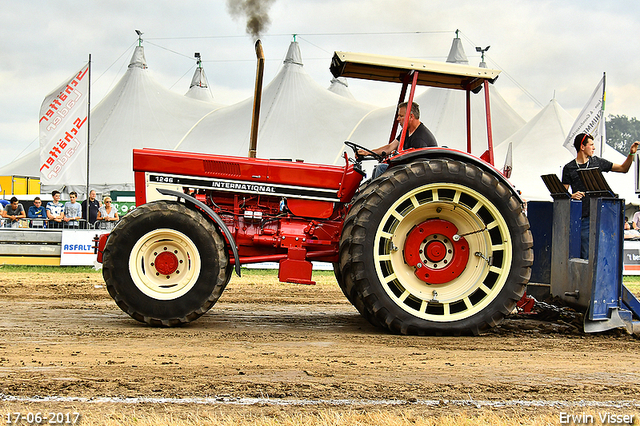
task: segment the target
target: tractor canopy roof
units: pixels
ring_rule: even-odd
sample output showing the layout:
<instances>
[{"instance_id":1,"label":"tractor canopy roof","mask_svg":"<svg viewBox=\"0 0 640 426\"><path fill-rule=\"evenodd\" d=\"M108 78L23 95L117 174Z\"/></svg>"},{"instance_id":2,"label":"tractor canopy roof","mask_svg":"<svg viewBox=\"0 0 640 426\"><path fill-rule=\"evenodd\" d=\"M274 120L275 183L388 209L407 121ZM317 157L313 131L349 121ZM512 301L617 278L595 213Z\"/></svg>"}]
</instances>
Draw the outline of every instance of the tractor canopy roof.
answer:
<instances>
[{"instance_id":1,"label":"tractor canopy roof","mask_svg":"<svg viewBox=\"0 0 640 426\"><path fill-rule=\"evenodd\" d=\"M479 90L484 81L488 80L493 83L501 71L492 69L476 67L458 64L380 55L335 51L330 69L334 77L348 77L372 80L403 83L407 75L413 71L418 71L417 85L474 91Z\"/></svg>"}]
</instances>

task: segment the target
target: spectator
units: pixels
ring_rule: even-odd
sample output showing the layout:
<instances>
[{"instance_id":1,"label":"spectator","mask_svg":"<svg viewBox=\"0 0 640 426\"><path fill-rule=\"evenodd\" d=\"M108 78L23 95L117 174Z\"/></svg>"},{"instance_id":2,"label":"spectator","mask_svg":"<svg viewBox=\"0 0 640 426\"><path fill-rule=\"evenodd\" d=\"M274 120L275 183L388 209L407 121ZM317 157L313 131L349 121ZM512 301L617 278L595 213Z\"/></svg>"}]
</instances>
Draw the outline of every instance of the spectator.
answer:
<instances>
[{"instance_id":1,"label":"spectator","mask_svg":"<svg viewBox=\"0 0 640 426\"><path fill-rule=\"evenodd\" d=\"M47 219L46 208L42 204L40 197L34 197L33 205L29 207L27 214L27 218L34 219L36 220L31 220L30 226L36 227L40 227L40 228L44 227L45 221L40 219Z\"/></svg>"},{"instance_id":2,"label":"spectator","mask_svg":"<svg viewBox=\"0 0 640 426\"><path fill-rule=\"evenodd\" d=\"M636 230L640 230L640 211L638 211L634 213L631 224L632 228Z\"/></svg>"},{"instance_id":3,"label":"spectator","mask_svg":"<svg viewBox=\"0 0 640 426\"><path fill-rule=\"evenodd\" d=\"M584 259L588 259L589 246L590 208L589 206L590 198L586 193L586 187L579 177L578 172L579 169L593 168L598 168L603 172L611 172L628 173L640 143L636 141L631 145L629 153L625 160L622 164L615 164L605 159L595 156L595 145L592 136L586 133L579 133L574 140L574 146L577 152L576 158L565 165L562 172L562 182L567 190L571 187L572 194L571 199L582 201L581 238L581 243L580 258Z\"/></svg>"},{"instance_id":4,"label":"spectator","mask_svg":"<svg viewBox=\"0 0 640 426\"><path fill-rule=\"evenodd\" d=\"M105 226L103 227L107 229L113 229L115 222L119 220L117 209L112 205L112 201L110 197L104 197L104 204L99 210L97 219L104 222Z\"/></svg>"},{"instance_id":5,"label":"spectator","mask_svg":"<svg viewBox=\"0 0 640 426\"><path fill-rule=\"evenodd\" d=\"M96 197L96 190L91 190L89 194L89 199L82 201L82 217L93 227L97 220L98 214L100 208L100 204ZM88 220L87 217L87 203L88 205Z\"/></svg>"},{"instance_id":6,"label":"spectator","mask_svg":"<svg viewBox=\"0 0 640 426\"><path fill-rule=\"evenodd\" d=\"M0 199L0 206L1 206L0 210L4 210L4 207L9 204L11 203L8 200L4 199Z\"/></svg>"},{"instance_id":7,"label":"spectator","mask_svg":"<svg viewBox=\"0 0 640 426\"><path fill-rule=\"evenodd\" d=\"M628 217L625 216L624 229L624 239L631 239L636 240L640 238L640 233L637 229L633 229L632 226L632 222L629 222Z\"/></svg>"},{"instance_id":8,"label":"spectator","mask_svg":"<svg viewBox=\"0 0 640 426\"><path fill-rule=\"evenodd\" d=\"M40 197L35 197L33 203L33 204L29 209L27 213L27 217L30 218L41 218L46 219L47 217L46 213L46 209L42 204Z\"/></svg>"},{"instance_id":9,"label":"spectator","mask_svg":"<svg viewBox=\"0 0 640 426\"><path fill-rule=\"evenodd\" d=\"M47 217L49 220L49 228L61 228L64 217L64 205L60 201L61 193L55 189L52 193L53 201L47 203L46 207L47 211Z\"/></svg>"},{"instance_id":10,"label":"spectator","mask_svg":"<svg viewBox=\"0 0 640 426\"><path fill-rule=\"evenodd\" d=\"M73 227L77 228L79 223L78 220L82 218L81 205L77 201L77 193L72 191L69 195L71 201L64 205L64 216L63 220L67 223L68 227Z\"/></svg>"},{"instance_id":11,"label":"spectator","mask_svg":"<svg viewBox=\"0 0 640 426\"><path fill-rule=\"evenodd\" d=\"M19 224L20 219L25 218L26 214L23 205L19 203L17 197L13 196L10 200L10 203L6 205L2 211L2 216L5 220L5 227L17 228Z\"/></svg>"}]
</instances>

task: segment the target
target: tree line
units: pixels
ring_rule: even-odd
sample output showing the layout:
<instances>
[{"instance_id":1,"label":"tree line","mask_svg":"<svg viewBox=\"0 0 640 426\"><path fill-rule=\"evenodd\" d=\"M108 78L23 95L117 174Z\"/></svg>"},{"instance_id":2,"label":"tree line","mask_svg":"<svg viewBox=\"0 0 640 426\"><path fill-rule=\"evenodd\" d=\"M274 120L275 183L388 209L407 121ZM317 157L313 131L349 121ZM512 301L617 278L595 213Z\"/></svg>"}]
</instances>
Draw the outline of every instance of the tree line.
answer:
<instances>
[{"instance_id":1,"label":"tree line","mask_svg":"<svg viewBox=\"0 0 640 426\"><path fill-rule=\"evenodd\" d=\"M640 141L640 120L638 120L634 117L630 118L625 115L609 115L605 120L606 128L607 143L619 152L626 156L629 152L630 148L634 141Z\"/></svg>"}]
</instances>

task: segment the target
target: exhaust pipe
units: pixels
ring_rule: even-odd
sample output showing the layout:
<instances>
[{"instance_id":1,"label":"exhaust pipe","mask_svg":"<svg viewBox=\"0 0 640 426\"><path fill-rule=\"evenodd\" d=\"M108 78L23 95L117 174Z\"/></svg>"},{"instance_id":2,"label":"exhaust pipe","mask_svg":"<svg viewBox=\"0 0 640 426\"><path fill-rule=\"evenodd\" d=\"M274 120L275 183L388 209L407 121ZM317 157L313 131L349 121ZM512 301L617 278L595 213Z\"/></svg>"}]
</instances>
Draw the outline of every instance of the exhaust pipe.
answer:
<instances>
[{"instance_id":1,"label":"exhaust pipe","mask_svg":"<svg viewBox=\"0 0 640 426\"><path fill-rule=\"evenodd\" d=\"M256 40L255 47L257 58L257 67L253 111L252 123L249 149L248 156L250 158L256 158L259 117L261 102L264 67L265 60L262 45L260 40Z\"/></svg>"}]
</instances>

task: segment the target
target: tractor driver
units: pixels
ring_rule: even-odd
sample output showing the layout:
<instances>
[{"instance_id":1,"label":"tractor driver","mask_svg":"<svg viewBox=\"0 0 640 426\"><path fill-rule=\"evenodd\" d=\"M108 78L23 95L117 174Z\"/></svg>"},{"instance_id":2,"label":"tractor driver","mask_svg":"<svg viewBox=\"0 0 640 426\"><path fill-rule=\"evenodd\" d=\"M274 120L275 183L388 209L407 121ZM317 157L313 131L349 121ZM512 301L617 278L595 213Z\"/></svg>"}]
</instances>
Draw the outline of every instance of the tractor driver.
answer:
<instances>
[{"instance_id":1,"label":"tractor driver","mask_svg":"<svg viewBox=\"0 0 640 426\"><path fill-rule=\"evenodd\" d=\"M403 149L415 148L434 147L438 146L435 137L432 133L420 120L420 114L419 105L413 102L411 106L408 124ZM382 156L386 156L398 150L401 133L393 141L388 144L371 151ZM398 105L397 121L402 126L404 122L408 104L407 102L403 102ZM376 166L373 172L373 180L381 174L387 169L388 165L383 163ZM367 155L367 151L363 150L358 150L359 155Z\"/></svg>"}]
</instances>

